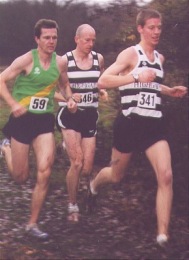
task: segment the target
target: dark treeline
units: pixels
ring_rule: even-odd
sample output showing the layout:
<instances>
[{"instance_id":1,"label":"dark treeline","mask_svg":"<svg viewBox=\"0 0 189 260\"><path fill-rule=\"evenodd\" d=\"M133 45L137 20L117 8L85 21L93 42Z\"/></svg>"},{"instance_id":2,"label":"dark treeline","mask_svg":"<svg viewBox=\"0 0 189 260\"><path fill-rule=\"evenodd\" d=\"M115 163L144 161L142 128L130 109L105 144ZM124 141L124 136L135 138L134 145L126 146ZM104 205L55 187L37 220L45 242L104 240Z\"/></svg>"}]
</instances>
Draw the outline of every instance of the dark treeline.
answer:
<instances>
[{"instance_id":1,"label":"dark treeline","mask_svg":"<svg viewBox=\"0 0 189 260\"><path fill-rule=\"evenodd\" d=\"M92 6L81 2L79 3L73 0L63 1L63 4L58 4L56 0L45 0L40 2L36 1L16 0L18 1L8 1L10 2L0 4L0 22L1 30L0 35L1 39L0 46L0 56L4 64L21 54L36 46L33 37L33 27L37 20L41 18L48 18L56 20L60 26L59 39L57 49L57 53L61 55L74 47L74 34L77 26L83 23L88 23L95 27L97 34L97 38L96 49L104 54L104 55L113 51L117 52L121 46L125 47L133 41L131 40L125 41L125 35L130 35L132 31L131 28L135 26L135 21L134 21L137 10L137 8L134 2L128 5L124 4L120 5L121 1L116 1L104 9L98 5ZM125 21L127 24L127 28L123 28Z\"/></svg>"},{"instance_id":2,"label":"dark treeline","mask_svg":"<svg viewBox=\"0 0 189 260\"><path fill-rule=\"evenodd\" d=\"M111 4L105 6L97 5L87 5L86 2L71 0L47 0L39 1L35 0L31 1L27 0L11 0L7 2L0 2L0 65L7 65L15 58L36 46L33 35L33 29L37 20L43 18L47 18L56 20L60 27L57 53L61 55L75 47L74 38L75 31L78 26L83 23L89 23L96 29L97 35L97 39L95 49L104 55L105 59L105 65L108 66L114 61L118 53L125 48L138 42L138 36L135 24L136 15L141 8L151 7L160 11L163 16L163 30L161 40L158 49L166 58L165 66L165 84L170 85L188 85L188 68L189 46L188 42L189 22L189 7L188 0L157 0L153 1L147 6L141 7L137 6L136 1L116 0L112 0ZM187 99L176 101L168 98L165 102L166 111L171 121L179 127L179 131L181 138L179 142L186 142L186 129L188 125L187 115L188 111ZM108 109L108 114L117 109L119 105L119 100L114 93L114 101ZM104 109L102 114L106 116L106 109ZM104 120L103 124L108 124L108 120ZM175 143L175 151L177 148L178 143ZM174 144L175 137L173 136L172 140ZM175 135L178 131L174 131Z\"/></svg>"},{"instance_id":3,"label":"dark treeline","mask_svg":"<svg viewBox=\"0 0 189 260\"><path fill-rule=\"evenodd\" d=\"M11 0L0 4L0 65L6 65L16 57L36 46L33 38L33 28L37 20L41 18L47 18L56 20L60 27L59 38L57 49L57 53L61 55L75 47L74 40L74 34L77 26L83 23L89 23L96 29L97 35L96 50L102 53L105 57L107 66L114 60L120 50L134 44L138 41L138 35L135 26L135 20L137 12L141 7L137 6L135 0L131 1L117 0L104 7L97 5L88 5L82 2L71 0L64 0L60 1L54 0L33 1L21 0ZM163 15L164 23L163 32L159 49L166 57L166 65L169 71L174 72L174 78L180 80L180 73L185 76L188 69L187 57L189 56L188 34L189 28L189 20L188 16L189 10L188 0L157 0L150 3L149 6L158 9ZM183 77L183 84L187 82L187 77Z\"/></svg>"}]
</instances>

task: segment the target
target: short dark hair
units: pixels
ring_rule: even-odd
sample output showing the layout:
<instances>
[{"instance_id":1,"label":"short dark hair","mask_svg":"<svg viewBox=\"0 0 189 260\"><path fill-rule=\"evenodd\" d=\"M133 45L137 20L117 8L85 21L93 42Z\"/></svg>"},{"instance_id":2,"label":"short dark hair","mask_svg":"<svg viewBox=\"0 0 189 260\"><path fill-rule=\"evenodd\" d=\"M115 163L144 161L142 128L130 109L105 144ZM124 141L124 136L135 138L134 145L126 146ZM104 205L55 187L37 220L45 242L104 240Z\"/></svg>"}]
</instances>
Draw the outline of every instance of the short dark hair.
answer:
<instances>
[{"instance_id":1,"label":"short dark hair","mask_svg":"<svg viewBox=\"0 0 189 260\"><path fill-rule=\"evenodd\" d=\"M136 26L141 25L143 28L146 22L146 20L153 18L158 18L162 20L162 16L157 10L151 9L144 9L140 11L137 16L136 21Z\"/></svg>"},{"instance_id":2,"label":"short dark hair","mask_svg":"<svg viewBox=\"0 0 189 260\"><path fill-rule=\"evenodd\" d=\"M57 22L53 20L49 19L41 19L35 24L34 31L34 36L37 36L35 37L40 38L41 33L41 29L44 28L56 28L58 32L59 28Z\"/></svg>"}]
</instances>

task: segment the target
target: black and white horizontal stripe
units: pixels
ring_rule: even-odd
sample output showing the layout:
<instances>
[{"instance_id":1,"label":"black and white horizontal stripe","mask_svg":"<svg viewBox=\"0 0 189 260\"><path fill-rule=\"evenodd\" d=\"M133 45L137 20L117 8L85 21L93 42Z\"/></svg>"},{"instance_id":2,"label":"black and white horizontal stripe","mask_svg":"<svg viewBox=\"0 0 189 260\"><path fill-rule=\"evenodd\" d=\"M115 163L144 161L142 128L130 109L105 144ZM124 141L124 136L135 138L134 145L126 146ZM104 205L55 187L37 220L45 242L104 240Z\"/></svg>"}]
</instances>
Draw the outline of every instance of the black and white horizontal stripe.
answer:
<instances>
[{"instance_id":1,"label":"black and white horizontal stripe","mask_svg":"<svg viewBox=\"0 0 189 260\"><path fill-rule=\"evenodd\" d=\"M68 61L68 72L67 72L71 88L73 93L77 93L81 94L82 98L82 102L78 103L78 107L82 108L93 107L97 108L98 106L98 93L97 82L100 76L100 69L99 64L98 57L96 52L92 51L91 53L93 57L93 63L91 68L87 70L83 70L78 67L75 60L72 52L70 52L66 53Z\"/></svg>"},{"instance_id":2,"label":"black and white horizontal stripe","mask_svg":"<svg viewBox=\"0 0 189 260\"><path fill-rule=\"evenodd\" d=\"M154 82L148 83L132 83L119 87L120 95L121 96L122 112L124 116L128 116L132 114L136 114L143 117L162 118L161 103L161 92L160 85L162 81L163 77L163 70L159 56L158 52L154 50L154 62L150 62L145 54L142 49L140 45L133 46L138 54L138 62L134 69L129 73L131 74L135 73L139 74L147 68L151 68L155 70L156 74L156 78ZM155 102L153 106L149 105L149 108L146 104L146 107L141 105L141 99L140 101L141 96L146 98L148 104L148 99Z\"/></svg>"}]
</instances>

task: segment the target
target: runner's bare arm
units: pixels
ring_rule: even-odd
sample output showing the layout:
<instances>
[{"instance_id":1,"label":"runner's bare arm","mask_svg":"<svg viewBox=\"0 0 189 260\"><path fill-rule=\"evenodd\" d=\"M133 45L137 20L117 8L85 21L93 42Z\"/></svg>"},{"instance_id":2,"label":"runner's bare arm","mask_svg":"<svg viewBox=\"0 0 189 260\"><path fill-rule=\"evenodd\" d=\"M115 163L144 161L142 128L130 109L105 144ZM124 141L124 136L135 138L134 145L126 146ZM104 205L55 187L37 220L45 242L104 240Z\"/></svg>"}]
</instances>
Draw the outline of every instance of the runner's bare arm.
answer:
<instances>
[{"instance_id":1,"label":"runner's bare arm","mask_svg":"<svg viewBox=\"0 0 189 260\"><path fill-rule=\"evenodd\" d=\"M98 82L98 87L101 88L111 89L112 88L117 88L123 85L129 84L135 82L135 80L132 74L129 74L133 69L137 63L138 59L136 52L133 47L130 47L120 53L117 58L115 62L108 68L104 71L100 78ZM156 76L154 70L152 69L147 69L145 70L139 74L139 82L150 82L154 80Z\"/></svg>"},{"instance_id":2,"label":"runner's bare arm","mask_svg":"<svg viewBox=\"0 0 189 260\"><path fill-rule=\"evenodd\" d=\"M69 80L67 74L67 62L66 58L58 56L57 58L57 62L60 70L59 87L62 95L64 96L67 102L67 106L70 111L71 112L75 112L77 109L77 105L73 97L72 97L73 95L70 87Z\"/></svg>"},{"instance_id":3,"label":"runner's bare arm","mask_svg":"<svg viewBox=\"0 0 189 260\"><path fill-rule=\"evenodd\" d=\"M62 92L57 92L56 90L54 97L55 100L60 101L66 102L66 101L65 97L60 93Z\"/></svg>"},{"instance_id":4,"label":"runner's bare arm","mask_svg":"<svg viewBox=\"0 0 189 260\"><path fill-rule=\"evenodd\" d=\"M14 80L20 73L26 73L30 66L30 65L32 62L31 54L29 52L24 55L19 57L13 61L11 65L8 67L1 73L0 78L1 92L0 92L2 97L10 107L12 112L16 117L21 115L26 112L26 109L15 100L12 96L8 88L7 82Z\"/></svg>"},{"instance_id":5,"label":"runner's bare arm","mask_svg":"<svg viewBox=\"0 0 189 260\"><path fill-rule=\"evenodd\" d=\"M178 86L170 87L163 85L161 85L161 90L162 94L167 95L173 97L182 97L186 95L187 93L187 87L183 86Z\"/></svg>"},{"instance_id":6,"label":"runner's bare arm","mask_svg":"<svg viewBox=\"0 0 189 260\"><path fill-rule=\"evenodd\" d=\"M105 70L104 65L104 60L103 56L99 53L97 54L98 56L99 63L101 74L101 76L104 71ZM99 93L100 97L103 101L108 101L108 94L106 90L107 89L99 89Z\"/></svg>"}]
</instances>

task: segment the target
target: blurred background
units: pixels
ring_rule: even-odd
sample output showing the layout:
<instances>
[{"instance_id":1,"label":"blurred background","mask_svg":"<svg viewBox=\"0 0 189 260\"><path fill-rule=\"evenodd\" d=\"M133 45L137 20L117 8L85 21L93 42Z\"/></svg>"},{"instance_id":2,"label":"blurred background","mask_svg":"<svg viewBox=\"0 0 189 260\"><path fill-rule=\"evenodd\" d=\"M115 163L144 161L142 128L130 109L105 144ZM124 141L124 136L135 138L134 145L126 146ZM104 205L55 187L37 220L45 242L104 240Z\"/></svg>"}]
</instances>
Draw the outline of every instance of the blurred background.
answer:
<instances>
[{"instance_id":1,"label":"blurred background","mask_svg":"<svg viewBox=\"0 0 189 260\"><path fill-rule=\"evenodd\" d=\"M62 214L66 216L66 192L65 177L69 164L66 152L62 150L62 139L59 132L55 132L57 151L49 194L45 211L42 215L44 217L43 222L54 236L54 240L44 245L40 245L29 241L15 239L15 233L18 229L16 223L24 221L29 213L28 196L31 192L29 183L24 193L25 200L20 201L20 191L11 181L7 174L5 162L0 158L0 205L2 216L0 220L0 259L52 259L169 259L184 260L189 258L188 243L188 207L189 203L188 188L189 159L188 146L189 129L188 114L188 96L181 99L163 97L163 111L168 124L169 141L171 149L174 180L174 190L173 213L171 225L171 234L173 238L173 242L167 251L159 251L154 245L151 239L156 223L154 211L156 184L154 175L143 153L138 154L133 158L128 175L121 185L112 190L107 190L100 201L99 213L93 217L83 216L85 224L78 227L68 227L62 220ZM163 14L163 32L157 50L165 56L165 77L164 84L169 86L182 85L188 86L189 76L189 45L188 41L189 29L189 5L188 0L97 0L9 0L0 0L0 72L18 56L36 47L33 32L34 26L38 19L47 18L56 20L59 26L59 36L57 48L57 52L60 56L75 48L74 37L76 29L80 24L87 23L95 28L97 36L95 50L104 56L106 68L114 62L119 52L128 47L137 43L139 39L135 24L136 15L141 8L155 8ZM110 162L112 135L112 125L117 114L120 110L120 99L118 90L110 90L110 101L105 103L100 101L100 118L98 124L97 147L95 161L95 169L105 166ZM9 109L2 99L0 102L0 138L3 138L1 130L8 118ZM35 177L34 158L31 152L31 172L34 179ZM81 204L85 191L81 191ZM94 229L98 232L89 233ZM52 221L57 224L51 226ZM12 82L9 85L11 91Z\"/></svg>"}]
</instances>

